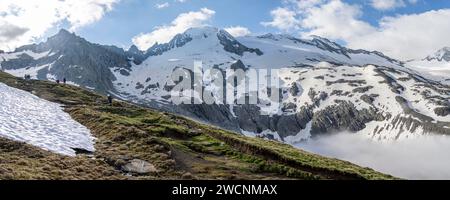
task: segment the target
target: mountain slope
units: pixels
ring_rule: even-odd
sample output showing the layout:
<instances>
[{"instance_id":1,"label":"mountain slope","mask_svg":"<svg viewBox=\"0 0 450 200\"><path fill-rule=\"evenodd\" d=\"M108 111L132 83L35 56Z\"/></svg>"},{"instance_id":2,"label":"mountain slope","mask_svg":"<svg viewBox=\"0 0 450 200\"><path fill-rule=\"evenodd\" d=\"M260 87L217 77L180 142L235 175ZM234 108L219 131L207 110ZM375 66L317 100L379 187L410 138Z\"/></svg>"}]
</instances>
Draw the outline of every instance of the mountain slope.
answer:
<instances>
[{"instance_id":1,"label":"mountain slope","mask_svg":"<svg viewBox=\"0 0 450 200\"><path fill-rule=\"evenodd\" d=\"M5 54L0 54L1 69L22 78L27 74L34 78L42 80L53 80L66 78L70 82L74 84L96 89L98 91L105 92L114 89L111 81L115 79L110 68L115 67L119 70L131 67L130 60L143 60L143 53L135 51L132 47L128 52L113 46L105 46L93 44L78 36L65 30L61 30L58 34L50 38L45 42L38 44L29 45L18 48L13 52Z\"/></svg>"},{"instance_id":2,"label":"mountain slope","mask_svg":"<svg viewBox=\"0 0 450 200\"><path fill-rule=\"evenodd\" d=\"M0 179L177 179L181 178L216 179L283 179L287 178L304 179L392 179L393 177L385 175L366 168L362 168L347 162L322 157L299 150L287 145L276 142L253 138L249 138L233 133L197 123L178 116L146 109L122 102L115 102L113 106L105 106L106 97L69 85L60 85L44 81L26 81L0 72L0 81L9 86L32 92L41 98L64 105L66 111L76 120L85 126L91 129L93 136L97 138L95 145L96 151L92 153L79 151L77 157L69 157L48 152L29 145L0 138L0 157L3 161L0 165ZM150 171L136 169L135 163L147 163L143 166L152 166Z\"/></svg>"}]
</instances>

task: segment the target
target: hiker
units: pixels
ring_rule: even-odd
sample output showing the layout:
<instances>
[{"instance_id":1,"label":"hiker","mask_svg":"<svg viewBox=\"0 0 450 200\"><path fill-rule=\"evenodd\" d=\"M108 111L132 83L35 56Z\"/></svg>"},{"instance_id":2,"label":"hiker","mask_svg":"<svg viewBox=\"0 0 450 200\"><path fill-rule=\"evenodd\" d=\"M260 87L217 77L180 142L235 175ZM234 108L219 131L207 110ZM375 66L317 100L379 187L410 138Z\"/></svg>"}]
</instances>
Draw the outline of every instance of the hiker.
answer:
<instances>
[{"instance_id":1,"label":"hiker","mask_svg":"<svg viewBox=\"0 0 450 200\"><path fill-rule=\"evenodd\" d=\"M63 78L63 84L66 84L66 78Z\"/></svg>"},{"instance_id":2,"label":"hiker","mask_svg":"<svg viewBox=\"0 0 450 200\"><path fill-rule=\"evenodd\" d=\"M109 93L107 96L109 105L112 106L113 106L113 98Z\"/></svg>"},{"instance_id":3,"label":"hiker","mask_svg":"<svg viewBox=\"0 0 450 200\"><path fill-rule=\"evenodd\" d=\"M59 78L58 80L57 78L56 83L59 84L60 82Z\"/></svg>"}]
</instances>

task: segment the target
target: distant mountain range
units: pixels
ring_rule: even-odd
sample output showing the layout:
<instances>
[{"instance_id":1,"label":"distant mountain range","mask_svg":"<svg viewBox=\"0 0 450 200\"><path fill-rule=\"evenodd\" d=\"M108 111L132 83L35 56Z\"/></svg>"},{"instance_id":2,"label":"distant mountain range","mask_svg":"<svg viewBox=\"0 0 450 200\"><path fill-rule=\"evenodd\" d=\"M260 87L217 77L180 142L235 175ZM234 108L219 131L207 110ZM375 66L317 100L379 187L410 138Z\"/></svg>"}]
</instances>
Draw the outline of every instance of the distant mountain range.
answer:
<instances>
[{"instance_id":1,"label":"distant mountain range","mask_svg":"<svg viewBox=\"0 0 450 200\"><path fill-rule=\"evenodd\" d=\"M413 60L406 63L407 66L420 72L428 78L435 80L447 85L450 85L450 47L446 47L439 50L433 54L426 57L426 58L419 60Z\"/></svg>"},{"instance_id":2,"label":"distant mountain range","mask_svg":"<svg viewBox=\"0 0 450 200\"><path fill-rule=\"evenodd\" d=\"M435 79L431 76L406 67L412 65L413 61L405 63L388 57L379 52L349 49L324 38L314 37L310 40L301 39L286 35L270 34L235 38L225 31L213 27L191 28L184 33L176 35L169 43L154 45L146 51L141 51L134 46L127 50L112 46L93 44L78 36L63 30L43 43L24 46L17 49L13 52L0 53L0 62L2 70L20 77L28 74L37 79L52 80L65 78L71 83L111 95L142 105L180 114L251 136L259 135L289 143L295 143L322 134L328 134L338 131L350 131L382 140L392 140L432 133L450 134L450 87L445 84L445 79ZM219 104L175 105L171 103L171 91L176 84L169 78L175 69L182 68L192 72L195 60L203 61L203 70L216 69L223 71L230 69L279 69L281 102L279 110L268 115L261 113L269 108L261 101L256 105L223 105ZM448 62L450 53L447 48L432 56L419 62ZM205 88L212 85L206 82Z\"/></svg>"}]
</instances>

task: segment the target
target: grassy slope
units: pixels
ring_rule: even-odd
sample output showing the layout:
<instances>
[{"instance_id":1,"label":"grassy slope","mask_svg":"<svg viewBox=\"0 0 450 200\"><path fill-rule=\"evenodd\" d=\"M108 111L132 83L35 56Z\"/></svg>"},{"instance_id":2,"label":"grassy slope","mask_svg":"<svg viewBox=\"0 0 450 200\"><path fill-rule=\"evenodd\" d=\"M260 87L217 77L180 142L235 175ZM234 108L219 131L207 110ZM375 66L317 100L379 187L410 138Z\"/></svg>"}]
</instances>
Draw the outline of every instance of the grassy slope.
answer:
<instances>
[{"instance_id":1,"label":"grassy slope","mask_svg":"<svg viewBox=\"0 0 450 200\"><path fill-rule=\"evenodd\" d=\"M146 109L123 102L116 102L113 107L107 106L105 97L76 87L65 85L58 85L44 81L33 81L27 82L0 71L0 81L10 86L32 92L42 98L64 105L66 111L76 120L89 128L97 139L95 144L96 152L92 155L79 155L75 157L67 157L45 151L29 145L0 138L0 179L178 179L182 178L189 179L393 179L393 177L379 173L373 170L357 166L348 162L323 157L302 151L285 144L253 138L249 138L230 132L197 123L179 116ZM131 159L139 159L147 161L155 165L159 172L145 175L126 176L119 169Z\"/></svg>"}]
</instances>

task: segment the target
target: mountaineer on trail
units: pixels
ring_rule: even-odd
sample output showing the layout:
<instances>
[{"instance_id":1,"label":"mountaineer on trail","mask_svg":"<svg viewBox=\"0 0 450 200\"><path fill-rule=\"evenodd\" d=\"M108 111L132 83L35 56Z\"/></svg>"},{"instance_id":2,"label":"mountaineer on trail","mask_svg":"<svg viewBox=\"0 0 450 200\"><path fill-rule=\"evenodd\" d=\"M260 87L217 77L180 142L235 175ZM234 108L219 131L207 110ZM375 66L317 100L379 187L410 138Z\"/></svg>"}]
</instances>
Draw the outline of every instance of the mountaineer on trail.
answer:
<instances>
[{"instance_id":1,"label":"mountaineer on trail","mask_svg":"<svg viewBox=\"0 0 450 200\"><path fill-rule=\"evenodd\" d=\"M109 93L107 96L108 102L110 106L113 106L113 98Z\"/></svg>"}]
</instances>

